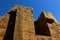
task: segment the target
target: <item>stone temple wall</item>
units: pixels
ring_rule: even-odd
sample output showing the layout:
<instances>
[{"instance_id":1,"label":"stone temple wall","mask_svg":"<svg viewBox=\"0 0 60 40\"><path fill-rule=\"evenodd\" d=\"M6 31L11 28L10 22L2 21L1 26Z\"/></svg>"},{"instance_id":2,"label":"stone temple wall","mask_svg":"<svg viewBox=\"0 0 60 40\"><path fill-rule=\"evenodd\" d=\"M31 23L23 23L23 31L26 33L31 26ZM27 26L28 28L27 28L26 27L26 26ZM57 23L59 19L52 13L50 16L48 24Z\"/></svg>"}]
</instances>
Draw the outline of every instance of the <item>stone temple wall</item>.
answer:
<instances>
[{"instance_id":1,"label":"stone temple wall","mask_svg":"<svg viewBox=\"0 0 60 40\"><path fill-rule=\"evenodd\" d=\"M4 16L0 16L0 40L60 40L60 31L59 27L60 25L57 21L53 16L52 14L47 12L43 11L38 19L39 20L34 21L33 15L32 12L33 14L32 8L30 8L25 6L17 5L18 4L14 5L14 7L9 10Z\"/></svg>"}]
</instances>

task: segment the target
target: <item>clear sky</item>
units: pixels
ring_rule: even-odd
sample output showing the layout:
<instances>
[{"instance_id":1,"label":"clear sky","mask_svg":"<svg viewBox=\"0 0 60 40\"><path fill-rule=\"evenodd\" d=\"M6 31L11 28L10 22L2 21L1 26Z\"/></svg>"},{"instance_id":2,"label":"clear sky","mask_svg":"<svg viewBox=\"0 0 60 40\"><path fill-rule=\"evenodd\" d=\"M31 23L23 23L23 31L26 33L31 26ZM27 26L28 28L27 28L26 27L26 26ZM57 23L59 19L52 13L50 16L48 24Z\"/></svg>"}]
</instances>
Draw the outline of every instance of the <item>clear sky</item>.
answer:
<instances>
[{"instance_id":1,"label":"clear sky","mask_svg":"<svg viewBox=\"0 0 60 40\"><path fill-rule=\"evenodd\" d=\"M60 0L0 0L0 16L5 14L9 9L13 7L14 4L18 4L30 7L34 8L33 9L33 11L34 19L38 19L39 16L43 10L49 12L51 12L58 21L60 22Z\"/></svg>"}]
</instances>

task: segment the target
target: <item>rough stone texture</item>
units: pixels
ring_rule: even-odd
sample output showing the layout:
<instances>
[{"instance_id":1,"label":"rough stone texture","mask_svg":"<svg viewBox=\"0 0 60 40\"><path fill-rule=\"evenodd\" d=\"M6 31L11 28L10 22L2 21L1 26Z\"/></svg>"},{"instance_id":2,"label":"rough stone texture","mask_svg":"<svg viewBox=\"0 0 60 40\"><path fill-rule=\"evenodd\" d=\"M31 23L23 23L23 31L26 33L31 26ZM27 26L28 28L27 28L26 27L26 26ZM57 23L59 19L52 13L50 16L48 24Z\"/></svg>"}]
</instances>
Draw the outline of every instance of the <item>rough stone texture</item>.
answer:
<instances>
[{"instance_id":1,"label":"rough stone texture","mask_svg":"<svg viewBox=\"0 0 60 40\"><path fill-rule=\"evenodd\" d=\"M16 4L16 5L14 5L14 7L7 12L7 14L4 15L4 16L0 16L0 40L60 40L60 27L59 27L60 25L57 21L53 16L52 14L44 11L41 14L37 21L34 21L34 19L33 19L32 8L27 7L19 5ZM7 28L10 27L10 29ZM16 13L16 15L14 13ZM8 26L10 24L10 26ZM16 16L16 19L15 19ZM10 19L10 18L12 18ZM14 25L16 25L14 26ZM12 16L12 17L11 16ZM10 20L10 21L9 21ZM15 22L15 23L14 22Z\"/></svg>"},{"instance_id":2,"label":"rough stone texture","mask_svg":"<svg viewBox=\"0 0 60 40\"><path fill-rule=\"evenodd\" d=\"M7 26L9 18L9 14L7 14L3 16L0 16L0 40L3 40L4 35L6 31Z\"/></svg>"},{"instance_id":3,"label":"rough stone texture","mask_svg":"<svg viewBox=\"0 0 60 40\"><path fill-rule=\"evenodd\" d=\"M17 6L18 6L17 10L17 14L16 18L17 20L16 21L15 32L14 36L14 40L33 40L34 38L34 33L35 35L34 30L34 22L32 13L32 9L30 8L25 7L16 5Z\"/></svg>"},{"instance_id":4,"label":"rough stone texture","mask_svg":"<svg viewBox=\"0 0 60 40\"><path fill-rule=\"evenodd\" d=\"M60 28L59 27L60 25L55 18L54 18L52 14L47 12L43 11L38 20L36 21L35 22L35 34L39 36L35 36L38 37L35 39L42 40L60 40Z\"/></svg>"}]
</instances>

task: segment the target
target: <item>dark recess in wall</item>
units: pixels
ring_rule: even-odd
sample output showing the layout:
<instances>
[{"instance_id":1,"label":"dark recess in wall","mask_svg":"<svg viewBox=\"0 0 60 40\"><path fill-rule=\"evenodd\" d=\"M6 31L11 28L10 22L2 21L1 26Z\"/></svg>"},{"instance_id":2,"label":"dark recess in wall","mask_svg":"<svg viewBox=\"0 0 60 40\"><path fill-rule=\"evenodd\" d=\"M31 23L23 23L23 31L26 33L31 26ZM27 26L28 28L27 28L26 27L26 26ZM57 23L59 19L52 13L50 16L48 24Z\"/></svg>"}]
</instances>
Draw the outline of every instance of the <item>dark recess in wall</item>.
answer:
<instances>
[{"instance_id":1,"label":"dark recess in wall","mask_svg":"<svg viewBox=\"0 0 60 40\"><path fill-rule=\"evenodd\" d=\"M36 35L40 35L51 36L49 28L47 24L48 23L52 24L54 21L53 19L45 18L46 19L41 21L40 18L38 22L38 20L34 22L35 28L35 33Z\"/></svg>"},{"instance_id":2,"label":"dark recess in wall","mask_svg":"<svg viewBox=\"0 0 60 40\"><path fill-rule=\"evenodd\" d=\"M13 40L14 32L15 27L16 15L17 9L14 11L9 12L10 15L8 23L6 32L3 40Z\"/></svg>"}]
</instances>

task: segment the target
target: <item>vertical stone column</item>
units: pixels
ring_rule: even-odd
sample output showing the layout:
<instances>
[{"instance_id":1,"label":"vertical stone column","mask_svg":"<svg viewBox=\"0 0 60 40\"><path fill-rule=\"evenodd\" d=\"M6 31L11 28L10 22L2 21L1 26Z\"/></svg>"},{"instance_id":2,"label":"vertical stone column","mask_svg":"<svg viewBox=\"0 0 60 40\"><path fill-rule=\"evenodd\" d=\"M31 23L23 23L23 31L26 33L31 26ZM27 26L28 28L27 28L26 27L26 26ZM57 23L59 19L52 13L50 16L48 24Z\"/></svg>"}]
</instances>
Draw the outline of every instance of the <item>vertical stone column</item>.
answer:
<instances>
[{"instance_id":1,"label":"vertical stone column","mask_svg":"<svg viewBox=\"0 0 60 40\"><path fill-rule=\"evenodd\" d=\"M34 19L33 19L33 16L30 9L26 10L26 12L22 12L23 14L22 16L23 16L23 22L22 22L23 40L35 40L35 38L34 38L35 36L34 35L35 35L35 32L34 31L36 31L34 30ZM24 11L25 11L25 10Z\"/></svg>"},{"instance_id":2,"label":"vertical stone column","mask_svg":"<svg viewBox=\"0 0 60 40\"><path fill-rule=\"evenodd\" d=\"M34 21L32 13L32 9L31 8L23 7L25 6L20 6L16 5L18 6L16 18L16 22L14 35L14 40L35 40L35 34L34 25Z\"/></svg>"},{"instance_id":3,"label":"vertical stone column","mask_svg":"<svg viewBox=\"0 0 60 40\"><path fill-rule=\"evenodd\" d=\"M23 40L23 39L22 32L23 34L22 29L22 19L23 21L21 12L18 8L16 15L16 20L15 27L14 36L14 40Z\"/></svg>"}]
</instances>

